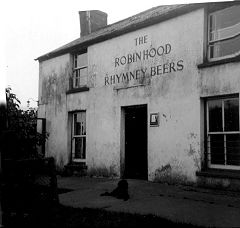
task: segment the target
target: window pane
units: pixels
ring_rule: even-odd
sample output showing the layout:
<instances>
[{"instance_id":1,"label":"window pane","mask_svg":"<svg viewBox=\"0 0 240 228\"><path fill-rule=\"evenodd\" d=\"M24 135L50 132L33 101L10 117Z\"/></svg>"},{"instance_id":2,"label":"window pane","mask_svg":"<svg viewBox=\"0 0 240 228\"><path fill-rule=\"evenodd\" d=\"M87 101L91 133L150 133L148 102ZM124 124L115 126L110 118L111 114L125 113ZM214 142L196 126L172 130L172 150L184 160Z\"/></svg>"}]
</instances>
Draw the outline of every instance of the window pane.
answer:
<instances>
[{"instance_id":1,"label":"window pane","mask_svg":"<svg viewBox=\"0 0 240 228\"><path fill-rule=\"evenodd\" d=\"M78 88L82 86L86 86L87 84L87 77L88 73L87 68L88 61L87 57L87 53L83 53L85 54L75 55L72 57L74 58L73 61L74 61L73 66L74 67L73 72L73 76L70 83L70 88Z\"/></svg>"},{"instance_id":2,"label":"window pane","mask_svg":"<svg viewBox=\"0 0 240 228\"><path fill-rule=\"evenodd\" d=\"M210 15L209 18L209 28L210 32L213 31L217 30L216 29L215 24L216 17L213 13L213 15Z\"/></svg>"},{"instance_id":3,"label":"window pane","mask_svg":"<svg viewBox=\"0 0 240 228\"><path fill-rule=\"evenodd\" d=\"M239 52L240 50L240 36L238 36L232 39L227 40L215 43L212 45L210 45L210 58L214 58L221 57L234 54Z\"/></svg>"},{"instance_id":4,"label":"window pane","mask_svg":"<svg viewBox=\"0 0 240 228\"><path fill-rule=\"evenodd\" d=\"M77 68L77 62L78 56L76 55L74 55L74 68Z\"/></svg>"},{"instance_id":5,"label":"window pane","mask_svg":"<svg viewBox=\"0 0 240 228\"><path fill-rule=\"evenodd\" d=\"M233 26L229 27L219 30L215 30L210 32L210 37L209 35L210 41L218 41L229 38L233 38L233 37L238 35L239 33L240 35L240 23L237 24Z\"/></svg>"},{"instance_id":6,"label":"window pane","mask_svg":"<svg viewBox=\"0 0 240 228\"><path fill-rule=\"evenodd\" d=\"M79 88L80 84L80 74L79 70L74 70L73 75L73 88Z\"/></svg>"},{"instance_id":7,"label":"window pane","mask_svg":"<svg viewBox=\"0 0 240 228\"><path fill-rule=\"evenodd\" d=\"M80 112L76 114L74 114L74 135L86 135L86 112Z\"/></svg>"},{"instance_id":8,"label":"window pane","mask_svg":"<svg viewBox=\"0 0 240 228\"><path fill-rule=\"evenodd\" d=\"M85 154L86 155L85 151L86 147L86 138L84 137L78 137L80 138L76 138L74 139L75 143L75 149L74 158L79 159L84 159L86 158Z\"/></svg>"},{"instance_id":9,"label":"window pane","mask_svg":"<svg viewBox=\"0 0 240 228\"><path fill-rule=\"evenodd\" d=\"M73 87L76 88L80 88L78 87L87 85L87 81L88 71L86 66L85 68L81 68L81 69L74 70L73 75Z\"/></svg>"},{"instance_id":10,"label":"window pane","mask_svg":"<svg viewBox=\"0 0 240 228\"><path fill-rule=\"evenodd\" d=\"M224 151L224 135L210 135L210 146L211 160L211 164L220 164L224 165L225 164Z\"/></svg>"},{"instance_id":11,"label":"window pane","mask_svg":"<svg viewBox=\"0 0 240 228\"><path fill-rule=\"evenodd\" d=\"M209 120L209 131L212 132L221 132L223 130L222 127L222 101L220 100L211 100L213 101L208 101Z\"/></svg>"},{"instance_id":12,"label":"window pane","mask_svg":"<svg viewBox=\"0 0 240 228\"><path fill-rule=\"evenodd\" d=\"M88 74L87 68L83 68L81 69L80 70L80 85L87 85L87 72Z\"/></svg>"},{"instance_id":13,"label":"window pane","mask_svg":"<svg viewBox=\"0 0 240 228\"><path fill-rule=\"evenodd\" d=\"M239 129L239 101L238 99L234 99L232 100L228 100L224 101L224 117L225 131L238 131Z\"/></svg>"},{"instance_id":14,"label":"window pane","mask_svg":"<svg viewBox=\"0 0 240 228\"><path fill-rule=\"evenodd\" d=\"M74 124L74 135L79 135L77 134L78 132L78 127L77 118L77 114L74 114L73 118Z\"/></svg>"},{"instance_id":15,"label":"window pane","mask_svg":"<svg viewBox=\"0 0 240 228\"><path fill-rule=\"evenodd\" d=\"M78 88L80 83L80 78L78 77L76 77L74 81L74 88Z\"/></svg>"},{"instance_id":16,"label":"window pane","mask_svg":"<svg viewBox=\"0 0 240 228\"><path fill-rule=\"evenodd\" d=\"M240 22L240 18L239 14L240 10L240 6L232 6L234 7L230 7L223 10L218 11L215 13L214 14L216 17L216 25L215 29L219 29L228 27L236 24Z\"/></svg>"},{"instance_id":17,"label":"window pane","mask_svg":"<svg viewBox=\"0 0 240 228\"><path fill-rule=\"evenodd\" d=\"M238 134L233 134L229 135L226 135L226 139L227 155L227 165L240 165L240 135Z\"/></svg>"},{"instance_id":18,"label":"window pane","mask_svg":"<svg viewBox=\"0 0 240 228\"><path fill-rule=\"evenodd\" d=\"M77 67L80 67L87 66L87 53L82 54L78 55L77 63Z\"/></svg>"},{"instance_id":19,"label":"window pane","mask_svg":"<svg viewBox=\"0 0 240 228\"><path fill-rule=\"evenodd\" d=\"M214 58L215 57L216 59L217 55L217 51L218 52L216 48L216 46L211 45L209 46L210 58Z\"/></svg>"}]
</instances>

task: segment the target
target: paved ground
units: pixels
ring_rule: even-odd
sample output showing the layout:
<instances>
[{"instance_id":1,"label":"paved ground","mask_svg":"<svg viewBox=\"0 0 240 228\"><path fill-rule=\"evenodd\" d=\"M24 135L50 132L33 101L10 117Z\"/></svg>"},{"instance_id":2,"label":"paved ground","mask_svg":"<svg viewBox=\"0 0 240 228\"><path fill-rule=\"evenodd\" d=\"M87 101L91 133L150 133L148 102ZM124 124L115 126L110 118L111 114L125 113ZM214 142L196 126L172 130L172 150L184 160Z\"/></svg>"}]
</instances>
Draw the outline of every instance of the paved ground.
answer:
<instances>
[{"instance_id":1,"label":"paved ground","mask_svg":"<svg viewBox=\"0 0 240 228\"><path fill-rule=\"evenodd\" d=\"M58 177L58 187L63 188L74 190L59 195L60 203L67 206L82 208L101 208L106 210L144 214L152 214L178 222L190 223L195 225L209 227L240 227L240 192L232 192L191 187L187 186L176 186L151 182L140 180L128 180L130 200L126 201L121 200L108 196L100 196L100 194L106 191L111 191L117 186L118 180L114 179L78 177Z\"/></svg>"}]
</instances>

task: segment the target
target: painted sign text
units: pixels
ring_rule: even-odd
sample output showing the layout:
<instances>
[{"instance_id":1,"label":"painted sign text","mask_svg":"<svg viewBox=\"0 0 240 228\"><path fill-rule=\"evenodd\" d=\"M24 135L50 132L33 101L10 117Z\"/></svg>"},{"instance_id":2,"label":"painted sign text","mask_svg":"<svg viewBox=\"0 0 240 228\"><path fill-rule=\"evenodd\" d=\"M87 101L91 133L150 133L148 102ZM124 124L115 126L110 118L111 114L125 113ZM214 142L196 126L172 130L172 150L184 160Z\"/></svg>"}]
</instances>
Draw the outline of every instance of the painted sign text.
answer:
<instances>
[{"instance_id":1,"label":"painted sign text","mask_svg":"<svg viewBox=\"0 0 240 228\"><path fill-rule=\"evenodd\" d=\"M149 60L153 58L155 59L157 58L163 62L157 62L161 63L153 66L143 67L139 69L136 69L132 71L123 72L116 74L110 75L106 74L104 81L104 85L112 85L122 83L127 83L131 81L142 81L146 78L150 78L152 77L180 71L184 70L184 62L182 59L178 60L171 60L166 58L172 51L172 47L170 43L165 43L167 44L162 44L156 47L145 48L144 50L136 51L114 58L114 67L117 68L126 65ZM149 36L146 35L135 38L134 41L135 46L143 45L148 42L148 37Z\"/></svg>"}]
</instances>

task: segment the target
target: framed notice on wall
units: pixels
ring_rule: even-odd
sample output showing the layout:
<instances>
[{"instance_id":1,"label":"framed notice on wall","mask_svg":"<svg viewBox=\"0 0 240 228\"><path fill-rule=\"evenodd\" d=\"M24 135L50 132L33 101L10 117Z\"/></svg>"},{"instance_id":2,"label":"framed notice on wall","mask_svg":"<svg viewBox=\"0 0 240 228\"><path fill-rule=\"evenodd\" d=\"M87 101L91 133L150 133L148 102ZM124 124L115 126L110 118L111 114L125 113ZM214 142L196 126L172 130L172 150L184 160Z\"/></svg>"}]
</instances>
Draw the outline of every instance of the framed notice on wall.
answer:
<instances>
[{"instance_id":1,"label":"framed notice on wall","mask_svg":"<svg viewBox=\"0 0 240 228\"><path fill-rule=\"evenodd\" d=\"M150 116L150 126L152 126L150 127L159 126L159 113L151 113Z\"/></svg>"}]
</instances>

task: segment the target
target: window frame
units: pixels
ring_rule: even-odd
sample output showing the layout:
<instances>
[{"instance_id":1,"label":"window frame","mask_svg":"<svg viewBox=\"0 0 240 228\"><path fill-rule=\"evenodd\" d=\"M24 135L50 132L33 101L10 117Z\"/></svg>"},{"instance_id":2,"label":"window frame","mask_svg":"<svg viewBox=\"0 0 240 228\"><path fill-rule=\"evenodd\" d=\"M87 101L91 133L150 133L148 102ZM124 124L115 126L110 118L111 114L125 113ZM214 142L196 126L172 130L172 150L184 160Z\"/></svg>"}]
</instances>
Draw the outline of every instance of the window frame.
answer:
<instances>
[{"instance_id":1,"label":"window frame","mask_svg":"<svg viewBox=\"0 0 240 228\"><path fill-rule=\"evenodd\" d=\"M86 110L79 110L81 111L76 111L72 113L72 119L71 136L72 134L71 141L71 153L72 161L75 162L86 162L86 141L87 135L86 118ZM75 120L74 116L78 114L79 113L85 113L85 134L77 134L76 136L75 132ZM85 152L85 158L75 158L75 140L79 138L85 138L85 146L84 150Z\"/></svg>"},{"instance_id":2,"label":"window frame","mask_svg":"<svg viewBox=\"0 0 240 228\"><path fill-rule=\"evenodd\" d=\"M211 53L210 47L214 45L213 44L224 42L224 41L233 39L239 36L240 36L240 30L237 34L237 31L236 34L223 38L218 38L211 41L210 38L211 33L210 28L211 28L210 23L210 18L218 13L218 12L226 10L226 9L234 7L240 5L231 5L208 13L207 18L207 58L209 62L214 62L216 61L229 59L237 57L240 55L240 50L232 54L227 55L219 57L214 57L212 58L210 57ZM240 29L240 22L236 24L235 24L232 26L227 27L214 31L218 31L220 30L222 31L230 28L239 27Z\"/></svg>"},{"instance_id":3,"label":"window frame","mask_svg":"<svg viewBox=\"0 0 240 228\"><path fill-rule=\"evenodd\" d=\"M88 81L88 55L87 51L85 52L77 53L73 54L73 62L72 79L72 84L71 89L77 89L85 87L87 87ZM87 65L83 65L85 64L78 66L77 64L77 60L78 56L86 54L87 61ZM81 83L81 73L80 73L82 69L87 69L86 78L86 83L82 84ZM79 82L78 83L75 81L79 80ZM75 76L75 74L77 75L78 73L78 76ZM76 85L77 84L79 85Z\"/></svg>"},{"instance_id":4,"label":"window frame","mask_svg":"<svg viewBox=\"0 0 240 228\"><path fill-rule=\"evenodd\" d=\"M235 165L228 165L226 164L227 160L226 158L227 156L226 135L240 135L240 102L239 95L232 95L234 96L218 97L212 97L207 99L205 104L206 112L206 148L207 152L206 154L207 158L206 160L208 169L209 168L217 169L236 170L240 170L240 164L239 166ZM238 131L225 131L224 126L225 119L224 118L224 102L228 100L238 100L238 114L239 118L238 123L239 126ZM222 119L223 129L222 131L210 132L209 129L209 101L214 101L212 100L221 101L222 115ZM211 149L210 142L211 144L210 137L212 135L223 135L224 137L224 142L223 140L224 146L224 165L222 164L211 164Z\"/></svg>"}]
</instances>

